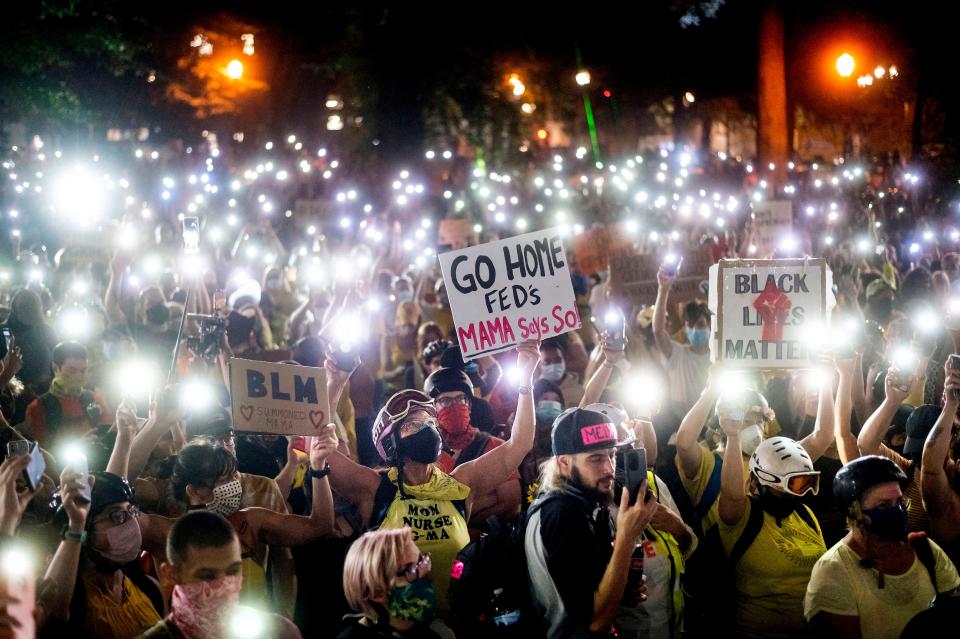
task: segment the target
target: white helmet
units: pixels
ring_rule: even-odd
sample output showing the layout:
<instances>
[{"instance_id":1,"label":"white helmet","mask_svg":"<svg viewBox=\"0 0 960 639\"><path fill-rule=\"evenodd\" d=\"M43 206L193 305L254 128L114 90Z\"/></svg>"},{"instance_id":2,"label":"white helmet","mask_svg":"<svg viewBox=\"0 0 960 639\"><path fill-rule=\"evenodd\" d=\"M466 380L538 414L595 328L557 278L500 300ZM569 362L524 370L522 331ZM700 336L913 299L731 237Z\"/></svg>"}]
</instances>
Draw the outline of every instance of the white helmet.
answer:
<instances>
[{"instance_id":1,"label":"white helmet","mask_svg":"<svg viewBox=\"0 0 960 639\"><path fill-rule=\"evenodd\" d=\"M761 485L779 489L791 495L799 497L811 492L816 495L819 489L820 473L814 470L813 462L803 447L794 440L778 436L762 441L751 456L749 464L751 473L756 476Z\"/></svg>"}]
</instances>

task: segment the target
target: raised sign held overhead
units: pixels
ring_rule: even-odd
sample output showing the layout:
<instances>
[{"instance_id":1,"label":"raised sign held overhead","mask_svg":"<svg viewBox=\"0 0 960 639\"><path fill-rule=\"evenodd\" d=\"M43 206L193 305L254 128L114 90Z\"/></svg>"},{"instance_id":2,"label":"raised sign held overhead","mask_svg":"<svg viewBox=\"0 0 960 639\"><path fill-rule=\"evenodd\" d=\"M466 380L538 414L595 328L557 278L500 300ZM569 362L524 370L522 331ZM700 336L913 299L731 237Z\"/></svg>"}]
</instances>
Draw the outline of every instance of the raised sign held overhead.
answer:
<instances>
[{"instance_id":1,"label":"raised sign held overhead","mask_svg":"<svg viewBox=\"0 0 960 639\"><path fill-rule=\"evenodd\" d=\"M316 435L330 420L326 383L326 372L323 368L273 363L236 358L231 358L230 363L230 385L234 428L239 431L247 431L289 435Z\"/></svg>"},{"instance_id":2,"label":"raised sign held overhead","mask_svg":"<svg viewBox=\"0 0 960 639\"><path fill-rule=\"evenodd\" d=\"M570 273L559 230L549 229L441 254L439 258L449 300L456 326L457 339L465 361L508 349L522 341L543 339L580 328L580 319L572 286Z\"/></svg>"},{"instance_id":3,"label":"raised sign held overhead","mask_svg":"<svg viewBox=\"0 0 960 639\"><path fill-rule=\"evenodd\" d=\"M825 259L804 259L758 260L723 260L710 268L710 286L709 305L713 313L711 349L713 359L734 367L774 369L805 368L814 365L816 334L827 330L831 308L834 304L831 275Z\"/></svg>"}]
</instances>

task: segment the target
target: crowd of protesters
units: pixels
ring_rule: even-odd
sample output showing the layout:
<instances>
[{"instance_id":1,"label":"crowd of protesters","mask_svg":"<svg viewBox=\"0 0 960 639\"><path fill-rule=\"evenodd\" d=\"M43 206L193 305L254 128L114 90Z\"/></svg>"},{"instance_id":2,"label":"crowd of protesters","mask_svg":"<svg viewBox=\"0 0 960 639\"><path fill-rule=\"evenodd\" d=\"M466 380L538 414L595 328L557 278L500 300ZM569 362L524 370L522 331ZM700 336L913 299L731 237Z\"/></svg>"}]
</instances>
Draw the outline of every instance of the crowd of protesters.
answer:
<instances>
[{"instance_id":1,"label":"crowd of protesters","mask_svg":"<svg viewBox=\"0 0 960 639\"><path fill-rule=\"evenodd\" d=\"M923 636L957 618L960 550L960 357L960 252L953 252L960 235L909 192L915 177L888 159L862 168L791 166L795 225L775 250L761 254L749 217L767 184L741 161L738 183L720 182L723 172L664 151L572 177L559 155L545 171L524 176L438 169L440 188L423 188L404 170L388 191L391 204L380 214L353 191L322 187L339 164L325 153L306 160L292 150L232 176L212 170L217 145L207 142L132 171L141 177L171 174L156 205L132 194L115 220L94 220L75 237L53 224L22 176L46 154L36 144L3 165L13 175L15 242L3 278L0 386L0 636L153 637L651 637L878 637ZM703 299L673 291L678 275L667 267L656 273L656 294L628 295L605 270L583 269L572 241L595 221L622 224L634 251L740 257L827 257L834 280L833 343L813 369L746 374L710 363L710 312ZM436 236L442 220L471 220L474 243L508 235L552 219L503 214L528 177L527 199L570 190L567 255L583 323L580 330L465 362L435 254L459 245ZM309 438L235 430L228 365L233 357L324 368L331 422ZM637 490L625 490L624 457L631 450L644 449L646 478ZM608 217L618 190L650 204L639 217ZM613 311L625 318L625 341L610 334L601 319ZM109 181L121 191L136 181L119 170ZM644 166L655 173L648 192L638 190ZM199 248L187 227L178 223L199 217Z\"/></svg>"}]
</instances>

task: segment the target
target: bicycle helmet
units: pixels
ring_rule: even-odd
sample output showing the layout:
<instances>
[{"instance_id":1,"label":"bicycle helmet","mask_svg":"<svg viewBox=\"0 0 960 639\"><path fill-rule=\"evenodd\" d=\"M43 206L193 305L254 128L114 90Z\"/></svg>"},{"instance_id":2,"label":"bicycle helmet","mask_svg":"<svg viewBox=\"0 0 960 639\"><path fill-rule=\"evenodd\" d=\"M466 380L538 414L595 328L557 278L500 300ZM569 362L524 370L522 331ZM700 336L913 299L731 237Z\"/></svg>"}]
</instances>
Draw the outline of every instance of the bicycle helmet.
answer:
<instances>
[{"instance_id":1,"label":"bicycle helmet","mask_svg":"<svg viewBox=\"0 0 960 639\"><path fill-rule=\"evenodd\" d=\"M799 497L811 492L816 495L819 490L820 472L814 470L813 462L803 447L795 441L785 437L778 436L762 441L749 460L750 472L755 476L761 485L782 490L788 494Z\"/></svg>"}]
</instances>

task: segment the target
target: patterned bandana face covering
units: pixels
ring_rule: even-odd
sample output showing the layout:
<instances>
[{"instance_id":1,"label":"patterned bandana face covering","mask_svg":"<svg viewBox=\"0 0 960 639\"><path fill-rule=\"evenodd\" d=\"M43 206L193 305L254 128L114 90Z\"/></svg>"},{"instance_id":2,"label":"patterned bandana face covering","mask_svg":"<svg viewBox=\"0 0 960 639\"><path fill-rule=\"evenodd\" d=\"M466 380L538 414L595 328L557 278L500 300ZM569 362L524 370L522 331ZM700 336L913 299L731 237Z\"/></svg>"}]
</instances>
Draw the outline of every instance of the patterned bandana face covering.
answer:
<instances>
[{"instance_id":1,"label":"patterned bandana face covering","mask_svg":"<svg viewBox=\"0 0 960 639\"><path fill-rule=\"evenodd\" d=\"M428 622L433 619L436 602L436 597L430 577L425 577L416 580L406 585L395 587L390 590L388 596L388 611L391 617L400 620L418 622Z\"/></svg>"},{"instance_id":2,"label":"patterned bandana face covering","mask_svg":"<svg viewBox=\"0 0 960 639\"><path fill-rule=\"evenodd\" d=\"M224 618L238 601L242 583L242 575L222 577L212 581L205 581L192 584L175 585L171 601L171 617L179 630L189 639L198 639L202 638L219 639L225 635Z\"/></svg>"},{"instance_id":3,"label":"patterned bandana face covering","mask_svg":"<svg viewBox=\"0 0 960 639\"><path fill-rule=\"evenodd\" d=\"M239 510L242 494L242 486L239 479L236 479L218 486L213 489L213 501L207 505L207 509L212 512L215 512L225 517L231 515Z\"/></svg>"}]
</instances>

